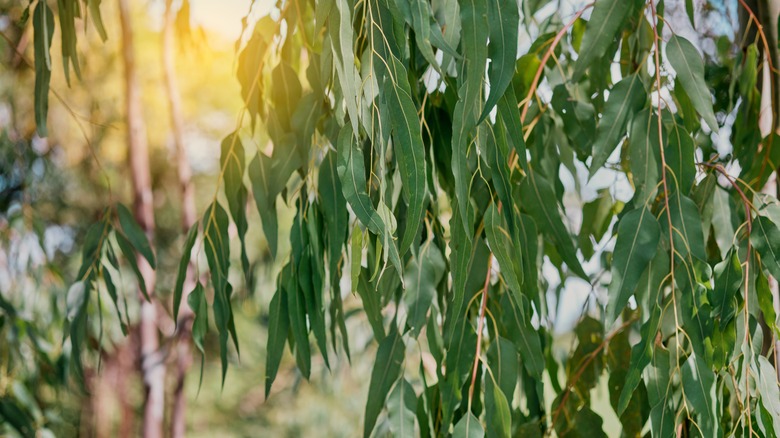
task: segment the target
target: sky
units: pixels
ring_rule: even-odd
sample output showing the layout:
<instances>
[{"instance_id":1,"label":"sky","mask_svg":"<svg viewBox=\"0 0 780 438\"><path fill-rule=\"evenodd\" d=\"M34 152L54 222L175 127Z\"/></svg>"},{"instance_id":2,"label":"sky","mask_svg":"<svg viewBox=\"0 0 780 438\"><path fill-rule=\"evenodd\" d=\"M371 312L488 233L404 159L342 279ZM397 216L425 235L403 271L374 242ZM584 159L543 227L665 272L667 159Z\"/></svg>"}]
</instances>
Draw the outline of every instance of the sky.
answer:
<instances>
[{"instance_id":1,"label":"sky","mask_svg":"<svg viewBox=\"0 0 780 438\"><path fill-rule=\"evenodd\" d=\"M218 33L231 40L235 40L239 35L241 31L241 19L247 14L252 0L190 0L191 10L191 17L194 23L202 26L208 30ZM274 0L256 0L254 8L257 10L267 11L272 7L275 2Z\"/></svg>"}]
</instances>

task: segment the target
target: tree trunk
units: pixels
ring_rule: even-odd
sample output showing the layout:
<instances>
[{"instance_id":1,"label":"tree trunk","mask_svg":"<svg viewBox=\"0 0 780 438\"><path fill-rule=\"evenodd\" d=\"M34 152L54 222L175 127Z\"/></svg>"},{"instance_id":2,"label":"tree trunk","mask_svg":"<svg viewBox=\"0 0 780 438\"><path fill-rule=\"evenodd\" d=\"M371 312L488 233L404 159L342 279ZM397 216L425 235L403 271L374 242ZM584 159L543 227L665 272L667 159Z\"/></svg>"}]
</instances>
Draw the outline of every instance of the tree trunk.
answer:
<instances>
[{"instance_id":1,"label":"tree trunk","mask_svg":"<svg viewBox=\"0 0 780 438\"><path fill-rule=\"evenodd\" d=\"M174 36L175 12L172 7L173 0L166 0L162 40L162 57L164 72L166 94L170 110L172 132L175 146L181 200L182 228L185 235L196 221L196 211L193 185L191 179L191 169L188 162L183 139L183 123L181 111L181 103L176 80L174 57ZM192 362L192 355L190 343L191 328L194 315L187 302L186 296L183 295L177 322L176 345L176 381L173 411L171 421L171 435L175 438L185 437L186 428L186 398L184 390L185 379ZM195 287L195 265L190 261L184 283L184 289L187 293Z\"/></svg>"},{"instance_id":2,"label":"tree trunk","mask_svg":"<svg viewBox=\"0 0 780 438\"><path fill-rule=\"evenodd\" d=\"M780 3L777 1L770 1L764 4L762 12L762 25L766 32L770 54L774 68L778 68L778 31L778 14L780 14ZM772 92L771 98L772 102L771 106L773 113L773 131L777 133L780 128L780 84L778 84L778 76L775 72L769 71L768 73L773 80L774 89L768 91ZM775 281L772 288L774 305L776 314L780 314L780 285ZM780 348L780 340L776 339L773 333L774 345L774 359L778 380L780 380L780 364L778 364L778 356ZM780 197L780 185L778 185L778 177L780 177L780 168L775 171L775 195Z\"/></svg>"},{"instance_id":3,"label":"tree trunk","mask_svg":"<svg viewBox=\"0 0 780 438\"><path fill-rule=\"evenodd\" d=\"M134 212L136 219L145 232L152 243L155 225L148 148L145 125L143 119L141 96L135 70L133 36L130 4L130 0L119 0L119 11L122 35L122 56L125 68L126 118L129 162L134 198ZM159 352L159 342L155 304L144 299L139 289L140 310L139 331L141 375L144 387L144 405L143 436L149 438L162 437L164 410L164 388L165 368ZM137 261L149 293L153 296L155 281L155 272L143 257L138 254Z\"/></svg>"},{"instance_id":4,"label":"tree trunk","mask_svg":"<svg viewBox=\"0 0 780 438\"><path fill-rule=\"evenodd\" d=\"M760 26L765 35L769 53L765 53L765 47L759 43L759 47L764 57L759 82L761 86L762 99L759 125L763 136L778 132L780 116L780 87L778 83L778 75L768 68L767 60L771 60L775 70L778 66L778 51L777 18L780 11L780 4L776 1L770 1L746 0L746 5L751 8L756 15L759 23L752 23L751 34L754 38L758 31L756 26ZM776 339L773 332L766 327L765 332L764 352L768 352L773 345L774 359L778 379L780 379L780 366L778 366L778 349L780 349L780 340ZM776 169L774 177L769 180L762 192L780 197L780 185L777 180L780 175L780 169ZM780 314L780 286L777 280L770 277L769 282L773 297L773 301L776 313ZM741 23L745 23L745 16L741 15Z\"/></svg>"}]
</instances>

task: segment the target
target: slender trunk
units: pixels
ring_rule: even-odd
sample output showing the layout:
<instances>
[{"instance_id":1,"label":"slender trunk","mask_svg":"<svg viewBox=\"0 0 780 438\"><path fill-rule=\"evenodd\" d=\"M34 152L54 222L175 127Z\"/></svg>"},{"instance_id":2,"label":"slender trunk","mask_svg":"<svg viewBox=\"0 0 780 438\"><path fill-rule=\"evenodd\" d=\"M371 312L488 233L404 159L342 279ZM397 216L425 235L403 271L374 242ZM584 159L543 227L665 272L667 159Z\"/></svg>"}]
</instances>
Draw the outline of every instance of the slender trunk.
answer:
<instances>
[{"instance_id":1,"label":"slender trunk","mask_svg":"<svg viewBox=\"0 0 780 438\"><path fill-rule=\"evenodd\" d=\"M175 14L172 7L173 0L166 0L162 41L162 53L166 94L170 109L171 124L176 153L178 175L181 194L182 229L186 234L196 221L196 213L194 193L194 187L191 180L191 170L188 162L183 139L183 124L180 98L176 81L174 58L174 26ZM185 437L186 429L186 398L184 388L186 376L192 362L190 339L191 327L194 315L187 302L186 296L182 296L177 324L176 345L177 358L176 363L176 381L173 410L171 422L171 435L175 438ZM195 284L195 265L190 261L184 285L184 291L191 291Z\"/></svg>"},{"instance_id":2,"label":"slender trunk","mask_svg":"<svg viewBox=\"0 0 780 438\"><path fill-rule=\"evenodd\" d=\"M759 126L763 136L771 135L780 129L780 84L778 84L778 75L769 69L767 60L771 60L773 67L778 68L778 52L777 17L780 12L780 4L776 1L769 1L747 0L746 3L756 15L759 23L753 23L753 29L760 25L766 37L766 47L759 45L764 57L760 80L762 97ZM762 349L767 353L773 345L774 359L778 379L780 379L780 367L778 363L778 351L780 347L780 340L776 339L772 330L765 330L765 344ZM780 197L780 185L777 180L780 175L780 169L776 169L775 174L767 183L762 192ZM780 312L780 286L777 279L769 278L776 314ZM741 20L744 25L745 21L744 15ZM756 29L750 32L755 35ZM764 53L767 47L769 53Z\"/></svg>"},{"instance_id":3,"label":"slender trunk","mask_svg":"<svg viewBox=\"0 0 780 438\"><path fill-rule=\"evenodd\" d=\"M136 219L145 232L149 240L153 242L153 237L155 224L147 139L141 104L141 96L136 74L134 56L133 35L130 4L130 0L119 0L119 11L122 35L122 54L125 70L126 116L128 152L134 199L134 212ZM139 331L141 373L144 387L144 405L143 436L149 438L163 437L164 389L165 368L159 353L159 342L155 304L144 299L139 289L140 310ZM137 260L149 294L153 294L155 283L155 272L139 253Z\"/></svg>"},{"instance_id":4,"label":"slender trunk","mask_svg":"<svg viewBox=\"0 0 780 438\"><path fill-rule=\"evenodd\" d=\"M778 69L778 63L780 56L778 56L778 14L780 14L780 3L777 1L769 1L764 6L761 12L762 18L762 25L767 32L768 43L770 53L769 55L774 67ZM777 133L780 128L780 85L778 82L779 77L775 72L769 71L768 75L774 80L769 82L774 84L774 88L770 87L771 97L772 103L771 107L773 112L773 131ZM780 285L775 281L772 288L774 305L776 314L780 314ZM780 340L776 339L773 334L774 344L774 361L778 380L780 380L780 364L778 364L778 356L780 348ZM775 195L780 197L780 185L778 185L777 178L780 177L780 168L775 173Z\"/></svg>"}]
</instances>

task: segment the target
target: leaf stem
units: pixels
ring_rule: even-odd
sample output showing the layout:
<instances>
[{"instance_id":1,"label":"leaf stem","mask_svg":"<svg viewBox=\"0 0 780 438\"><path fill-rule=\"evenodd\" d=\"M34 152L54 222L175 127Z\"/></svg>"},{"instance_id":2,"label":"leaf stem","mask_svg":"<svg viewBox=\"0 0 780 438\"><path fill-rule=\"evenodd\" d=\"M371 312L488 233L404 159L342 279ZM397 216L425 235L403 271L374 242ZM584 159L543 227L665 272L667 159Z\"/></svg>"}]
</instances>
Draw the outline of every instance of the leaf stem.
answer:
<instances>
[{"instance_id":1,"label":"leaf stem","mask_svg":"<svg viewBox=\"0 0 780 438\"><path fill-rule=\"evenodd\" d=\"M554 412L552 422L553 426L557 421L572 389L578 382L585 370L596 357L609 343L614 337L637 320L638 316L636 314L628 319L605 338L598 347L594 350L583 360L582 364L578 367L576 372L567 384L566 388L560 402Z\"/></svg>"},{"instance_id":2,"label":"leaf stem","mask_svg":"<svg viewBox=\"0 0 780 438\"><path fill-rule=\"evenodd\" d=\"M524 122L530 105L531 99L535 92L539 84L545 66L550 57L553 53L558 44L568 30L587 9L594 6L595 2L591 2L576 12L574 16L556 35L542 59L528 92L523 102L523 109L520 117L521 123Z\"/></svg>"}]
</instances>

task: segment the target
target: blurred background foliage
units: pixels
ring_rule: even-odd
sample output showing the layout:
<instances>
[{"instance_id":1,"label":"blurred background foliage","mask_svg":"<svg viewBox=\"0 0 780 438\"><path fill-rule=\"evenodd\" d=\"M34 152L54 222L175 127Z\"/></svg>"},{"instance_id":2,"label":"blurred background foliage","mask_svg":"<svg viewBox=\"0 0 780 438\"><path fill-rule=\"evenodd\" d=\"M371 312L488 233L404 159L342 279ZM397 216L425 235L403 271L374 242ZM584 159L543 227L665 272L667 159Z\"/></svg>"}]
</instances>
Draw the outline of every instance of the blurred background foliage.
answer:
<instances>
[{"instance_id":1,"label":"blurred background foliage","mask_svg":"<svg viewBox=\"0 0 780 438\"><path fill-rule=\"evenodd\" d=\"M123 336L108 298L103 290L100 317L91 318L100 337L90 341L101 352L86 362L88 376L101 371L103 382L85 392L69 377L69 352L62 347L67 291L80 264L80 246L88 227L98 219L107 203L131 201L123 112L123 89L116 5L106 1L101 7L109 37L104 43L92 26L79 31L81 78L68 86L61 69L52 74L48 139L36 137L33 110L32 28L25 14L27 1L0 1L0 197L0 418L0 436L17 435L16 427L32 423L42 436L71 436L97 428L120 433L124 420L138 427L142 396L137 373L116 376L122 354L134 340ZM316 378L310 383L298 377L291 360L279 375L280 383L267 404L263 392L266 308L273 291L274 268L258 226L249 231L250 259L260 261L256 286L238 291L237 322L244 349L240 362L236 356L223 390L220 386L218 354L207 354L202 388L196 377L186 381L190 408L187 417L192 436L255 436L261 432L284 436L326 432L330 435L349 435L360 421L372 355L355 354L354 364L339 363L329 378ZM185 121L185 139L197 194L212 194L217 179L220 139L230 130L241 107L240 85L235 77L234 40L249 2L235 0L220 8L214 1L193 1L192 27L187 35L177 35L176 65ZM157 295L169 304L177 265L181 255L180 206L168 109L163 89L160 40L162 1L134 2L136 53L150 148L157 227L155 244L159 261ZM134 278L128 267L116 283L127 296L131 321L136 320L137 302L132 297ZM354 347L359 352L370 340L370 331L362 321L355 321ZM52 65L61 66L59 32L54 33ZM111 393L119 379L128 380L124 394ZM206 196L196 196L197 212L205 210ZM315 362L315 376L328 373L325 367ZM95 418L96 401L102 403L100 412L108 418ZM282 223L282 230L289 230L292 213ZM169 315L163 333L174 331Z\"/></svg>"}]
</instances>

